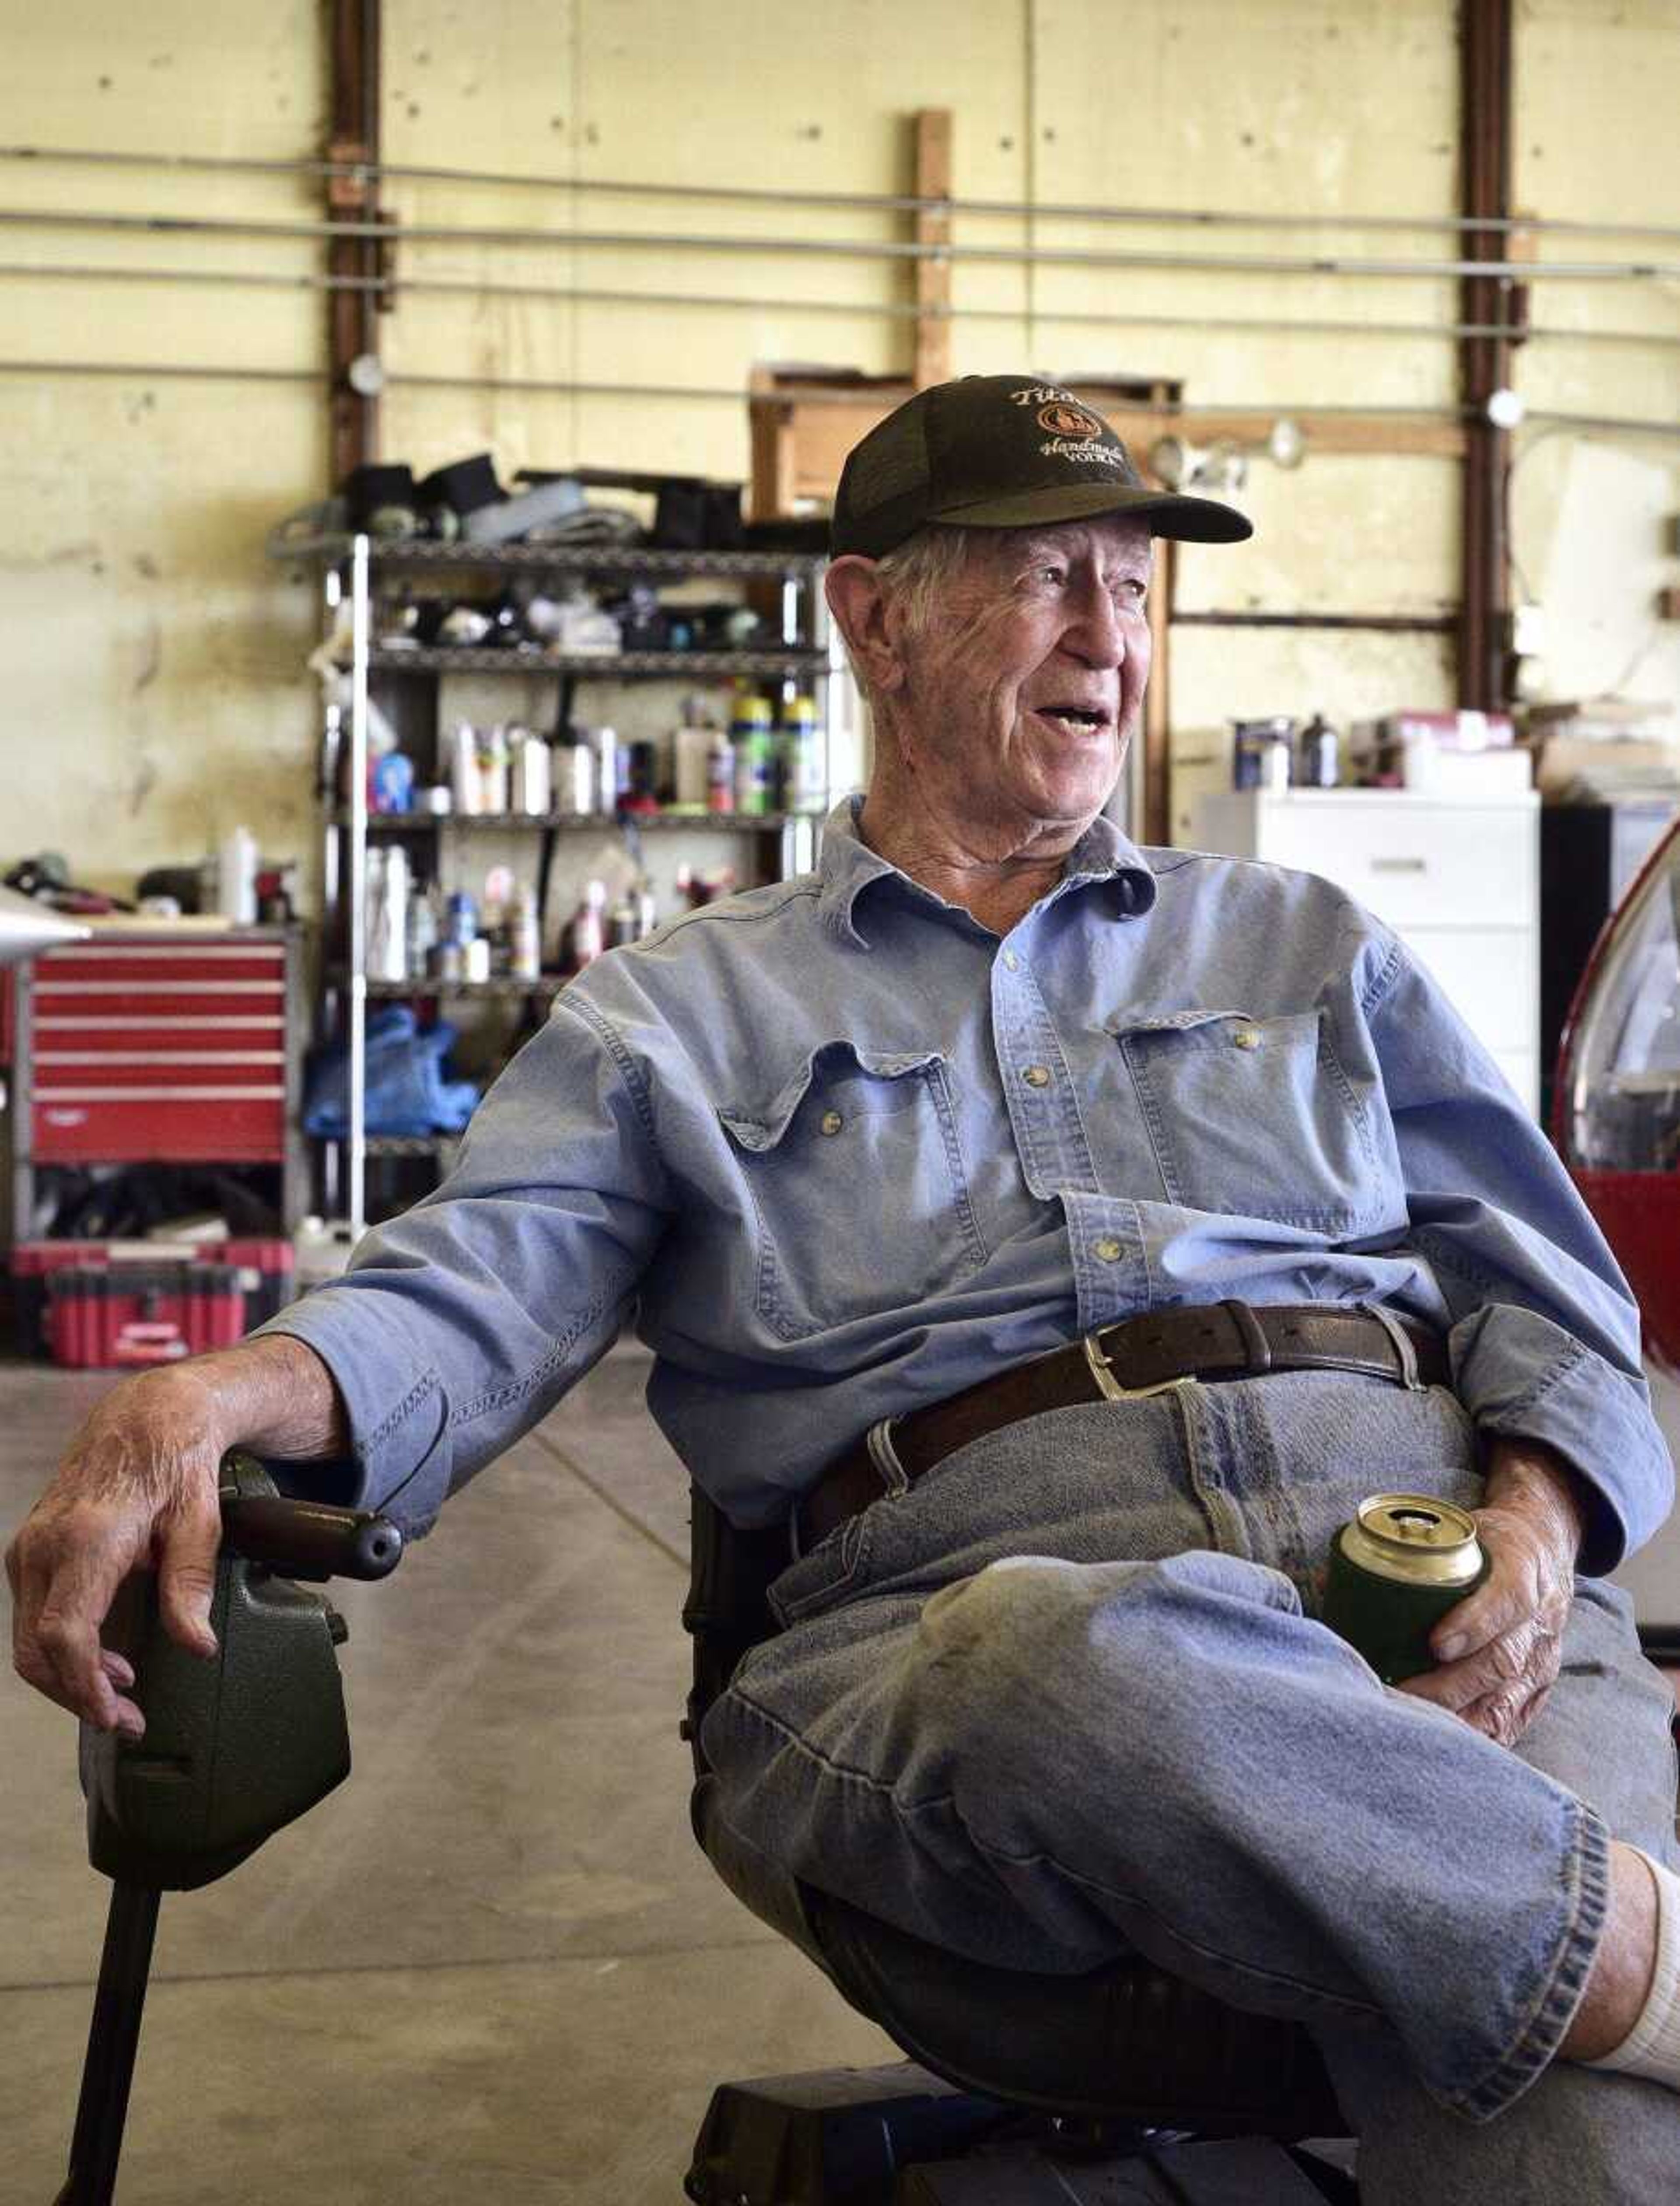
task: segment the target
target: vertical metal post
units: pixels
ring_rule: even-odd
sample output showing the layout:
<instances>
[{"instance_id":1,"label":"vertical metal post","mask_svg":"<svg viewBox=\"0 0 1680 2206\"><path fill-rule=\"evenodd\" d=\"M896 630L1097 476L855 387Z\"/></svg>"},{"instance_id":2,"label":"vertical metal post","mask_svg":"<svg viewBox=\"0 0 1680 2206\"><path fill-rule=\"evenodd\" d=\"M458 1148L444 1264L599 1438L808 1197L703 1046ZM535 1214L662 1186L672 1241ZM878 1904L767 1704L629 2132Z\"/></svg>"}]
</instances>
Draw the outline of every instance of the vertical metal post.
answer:
<instances>
[{"instance_id":1,"label":"vertical metal post","mask_svg":"<svg viewBox=\"0 0 1680 2206\"><path fill-rule=\"evenodd\" d=\"M353 539L351 562L352 650L349 809L349 828L346 889L348 986L349 1099L347 1156L347 1217L353 1231L359 1236L366 1225L366 887L368 721L368 666L370 629L370 540L360 534Z\"/></svg>"},{"instance_id":2,"label":"vertical metal post","mask_svg":"<svg viewBox=\"0 0 1680 2206\"><path fill-rule=\"evenodd\" d=\"M1510 381L1511 353L1509 280L1474 276L1460 283L1461 319L1469 325L1499 325L1501 335L1461 341L1461 396L1469 414L1463 492L1462 608L1458 673L1460 705L1489 711L1503 705L1506 601L1504 496L1510 457L1508 433L1487 418L1486 399ZM1461 212L1469 218L1508 217L1510 212L1512 95L1512 0L1463 0L1461 21ZM1462 234L1462 252L1471 259L1505 258L1506 231L1469 229Z\"/></svg>"}]
</instances>

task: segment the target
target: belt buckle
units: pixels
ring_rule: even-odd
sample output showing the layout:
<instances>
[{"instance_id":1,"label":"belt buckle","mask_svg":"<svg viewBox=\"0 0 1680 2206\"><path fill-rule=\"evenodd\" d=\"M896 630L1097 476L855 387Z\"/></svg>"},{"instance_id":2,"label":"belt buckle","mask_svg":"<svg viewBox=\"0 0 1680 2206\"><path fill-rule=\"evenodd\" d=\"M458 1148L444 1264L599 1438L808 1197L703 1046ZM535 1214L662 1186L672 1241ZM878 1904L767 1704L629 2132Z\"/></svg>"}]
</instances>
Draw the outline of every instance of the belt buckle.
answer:
<instances>
[{"instance_id":1,"label":"belt buckle","mask_svg":"<svg viewBox=\"0 0 1680 2206\"><path fill-rule=\"evenodd\" d=\"M1192 1382L1183 1374L1140 1388L1126 1388L1118 1382L1108 1360L1099 1345L1096 1333L1088 1333L1081 1337L1081 1346L1091 1376L1102 1398L1111 1402L1141 1400L1181 1389Z\"/></svg>"}]
</instances>

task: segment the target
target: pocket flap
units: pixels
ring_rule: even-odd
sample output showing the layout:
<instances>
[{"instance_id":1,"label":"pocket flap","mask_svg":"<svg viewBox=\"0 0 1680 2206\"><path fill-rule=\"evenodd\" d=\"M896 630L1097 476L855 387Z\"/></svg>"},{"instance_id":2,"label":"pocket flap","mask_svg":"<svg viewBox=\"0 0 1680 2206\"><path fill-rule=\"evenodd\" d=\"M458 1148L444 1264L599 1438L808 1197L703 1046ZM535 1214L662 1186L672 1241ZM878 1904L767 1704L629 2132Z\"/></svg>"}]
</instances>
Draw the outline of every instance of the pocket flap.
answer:
<instances>
[{"instance_id":1,"label":"pocket flap","mask_svg":"<svg viewBox=\"0 0 1680 2206\"><path fill-rule=\"evenodd\" d=\"M1122 1015L1109 1023L1108 1030L1123 1044L1134 1040L1147 1041L1154 1037L1183 1036L1188 1046L1236 1047L1251 1054L1272 1046L1293 1046L1320 1033L1320 1016L1316 1010L1294 1014L1261 1016L1235 1009L1189 1011L1148 1019Z\"/></svg>"},{"instance_id":2,"label":"pocket flap","mask_svg":"<svg viewBox=\"0 0 1680 2206\"><path fill-rule=\"evenodd\" d=\"M782 1141L811 1087L845 1089L850 1108L877 1115L900 1110L914 1100L914 1092L894 1085L943 1064L940 1052L884 1052L861 1048L849 1041L832 1041L813 1049L774 1095L762 1106L739 1104L717 1106L718 1120L741 1148L757 1154L771 1149Z\"/></svg>"}]
</instances>

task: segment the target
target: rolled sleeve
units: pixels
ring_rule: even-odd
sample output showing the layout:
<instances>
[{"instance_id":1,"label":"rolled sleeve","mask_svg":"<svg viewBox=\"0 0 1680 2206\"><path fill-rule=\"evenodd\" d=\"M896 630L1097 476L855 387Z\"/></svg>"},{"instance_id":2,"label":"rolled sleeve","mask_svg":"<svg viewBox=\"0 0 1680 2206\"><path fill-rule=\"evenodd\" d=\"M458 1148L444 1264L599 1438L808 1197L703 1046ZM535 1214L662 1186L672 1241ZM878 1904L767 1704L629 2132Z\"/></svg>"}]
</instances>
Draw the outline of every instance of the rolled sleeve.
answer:
<instances>
[{"instance_id":1,"label":"rolled sleeve","mask_svg":"<svg viewBox=\"0 0 1680 2206\"><path fill-rule=\"evenodd\" d=\"M1659 1526L1672 1501L1672 1475L1659 1438L1655 1439L1647 1388L1641 1378L1617 1367L1535 1312L1506 1304L1487 1306L1456 1326L1449 1339L1457 1391L1480 1428L1492 1434L1542 1442L1558 1452L1588 1486L1589 1506L1577 1568L1588 1576L1609 1573Z\"/></svg>"},{"instance_id":2,"label":"rolled sleeve","mask_svg":"<svg viewBox=\"0 0 1680 2206\"><path fill-rule=\"evenodd\" d=\"M259 1334L283 1334L300 1340L319 1356L331 1374L345 1407L352 1453L348 1505L392 1515L411 1537L430 1529L451 1486L446 1396L437 1368L404 1356L412 1313L400 1298L329 1285L318 1289L257 1329Z\"/></svg>"},{"instance_id":3,"label":"rolled sleeve","mask_svg":"<svg viewBox=\"0 0 1680 2206\"><path fill-rule=\"evenodd\" d=\"M1481 1430L1553 1446L1588 1487L1589 1510L1580 1567L1591 1575L1611 1570L1662 1523L1673 1501L1673 1466L1653 1416L1641 1365L1638 1309L1612 1255L1556 1154L1492 1060L1428 975L1392 938L1367 1010L1398 1148L1410 1224L1406 1243L1428 1261L1451 1315L1450 1344L1457 1392Z\"/></svg>"},{"instance_id":4,"label":"rolled sleeve","mask_svg":"<svg viewBox=\"0 0 1680 2206\"><path fill-rule=\"evenodd\" d=\"M260 1329L301 1339L327 1364L347 1407L356 1503L388 1511L413 1534L427 1530L448 1496L538 1422L613 1343L667 1224L670 1205L647 1096L633 1059L599 1017L556 1014L507 1069L477 1112L453 1172L432 1196L363 1237L344 1279L316 1290Z\"/></svg>"}]
</instances>

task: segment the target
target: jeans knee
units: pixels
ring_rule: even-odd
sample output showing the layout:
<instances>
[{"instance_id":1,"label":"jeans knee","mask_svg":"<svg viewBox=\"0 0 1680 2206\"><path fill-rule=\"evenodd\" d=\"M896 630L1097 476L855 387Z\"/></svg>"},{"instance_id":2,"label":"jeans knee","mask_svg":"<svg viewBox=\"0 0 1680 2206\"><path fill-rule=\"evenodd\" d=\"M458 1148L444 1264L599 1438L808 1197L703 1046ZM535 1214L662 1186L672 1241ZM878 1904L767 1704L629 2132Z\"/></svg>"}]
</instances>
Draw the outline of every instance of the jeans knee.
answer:
<instances>
[{"instance_id":1,"label":"jeans knee","mask_svg":"<svg viewBox=\"0 0 1680 2206\"><path fill-rule=\"evenodd\" d=\"M1206 1721L1211 1703L1197 1682L1207 1670L1249 1660L1258 1634L1291 1626L1300 1613L1299 1596L1284 1575L1236 1557L1197 1550L1157 1561L1088 1565L1032 1556L1007 1559L934 1595L925 1607L915 1638L916 1698L923 1714L960 1735L972 1729L994 1747L1006 1738L1019 1754L1054 1736L1064 1754L1068 1741L1091 1729L1178 1740Z\"/></svg>"}]
</instances>

